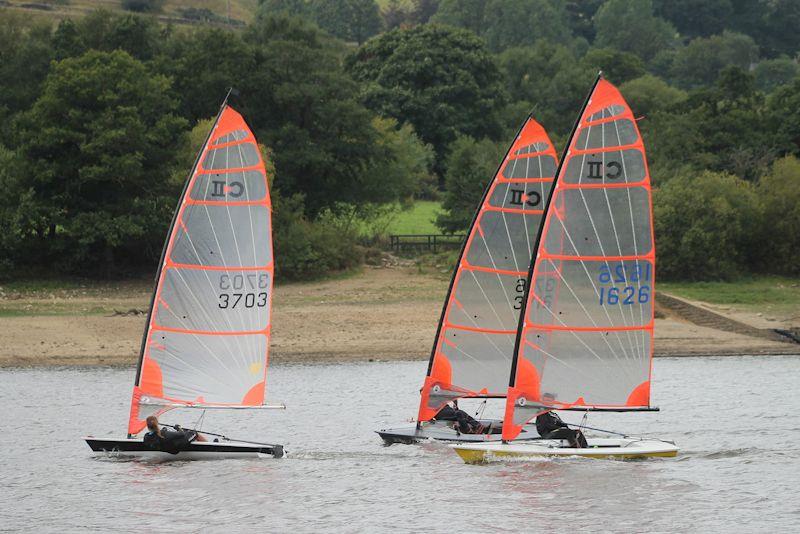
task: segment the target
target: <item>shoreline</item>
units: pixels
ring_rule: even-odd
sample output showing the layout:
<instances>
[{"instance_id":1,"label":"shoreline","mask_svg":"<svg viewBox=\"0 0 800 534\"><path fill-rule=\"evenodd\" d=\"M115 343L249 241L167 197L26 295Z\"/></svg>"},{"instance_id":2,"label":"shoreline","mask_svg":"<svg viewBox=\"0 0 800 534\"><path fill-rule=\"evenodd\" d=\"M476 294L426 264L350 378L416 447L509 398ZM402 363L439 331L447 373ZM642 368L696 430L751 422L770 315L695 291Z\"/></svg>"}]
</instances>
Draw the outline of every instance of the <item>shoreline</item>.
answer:
<instances>
[{"instance_id":1,"label":"shoreline","mask_svg":"<svg viewBox=\"0 0 800 534\"><path fill-rule=\"evenodd\" d=\"M428 361L448 281L440 274L422 274L412 267L367 268L352 276L318 282L277 285L275 290L270 361L275 364L334 363L380 361ZM0 292L0 368L75 366L123 366L136 364L142 336L151 289L148 282L7 295ZM765 318L762 314L713 306L667 296L657 300L654 357L679 357L800 355L800 344L783 341L771 328L798 328L795 318Z\"/></svg>"}]
</instances>

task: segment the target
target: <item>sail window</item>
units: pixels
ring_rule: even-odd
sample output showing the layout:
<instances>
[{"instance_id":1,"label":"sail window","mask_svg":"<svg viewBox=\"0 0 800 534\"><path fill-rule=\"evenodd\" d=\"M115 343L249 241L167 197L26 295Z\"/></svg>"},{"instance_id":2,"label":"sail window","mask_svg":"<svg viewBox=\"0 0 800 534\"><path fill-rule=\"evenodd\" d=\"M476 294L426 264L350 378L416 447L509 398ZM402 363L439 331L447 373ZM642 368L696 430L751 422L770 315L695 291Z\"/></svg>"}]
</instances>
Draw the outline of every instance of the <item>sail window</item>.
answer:
<instances>
[{"instance_id":1,"label":"sail window","mask_svg":"<svg viewBox=\"0 0 800 534\"><path fill-rule=\"evenodd\" d=\"M565 184L603 184L638 183L645 179L645 170L644 159L640 150L636 149L627 149L623 151L608 151L575 155L568 160L566 171L562 177Z\"/></svg>"},{"instance_id":2,"label":"sail window","mask_svg":"<svg viewBox=\"0 0 800 534\"><path fill-rule=\"evenodd\" d=\"M586 126L581 129L578 134L577 140L574 146L579 150L614 147L630 145L637 141L638 137L634 123L629 119L624 118L609 122Z\"/></svg>"},{"instance_id":3,"label":"sail window","mask_svg":"<svg viewBox=\"0 0 800 534\"><path fill-rule=\"evenodd\" d=\"M541 141L539 142L533 143L516 150L514 153L516 155L522 155L532 153L541 152L547 150L550 146L545 142Z\"/></svg>"},{"instance_id":4,"label":"sail window","mask_svg":"<svg viewBox=\"0 0 800 534\"><path fill-rule=\"evenodd\" d=\"M587 117L586 122L590 122L619 115L623 113L625 109L623 106L615 104L607 107L593 114L588 118Z\"/></svg>"},{"instance_id":5,"label":"sail window","mask_svg":"<svg viewBox=\"0 0 800 534\"><path fill-rule=\"evenodd\" d=\"M191 190L191 196L192 200L209 201L257 201L266 198L267 186L266 178L263 172L256 170L238 171L227 173L202 174L197 176Z\"/></svg>"},{"instance_id":6,"label":"sail window","mask_svg":"<svg viewBox=\"0 0 800 534\"><path fill-rule=\"evenodd\" d=\"M502 176L507 179L541 178L546 177L552 177L556 169L556 161L554 157L550 155L540 155L535 157L511 159L506 161L505 165L502 172Z\"/></svg>"},{"instance_id":7,"label":"sail window","mask_svg":"<svg viewBox=\"0 0 800 534\"><path fill-rule=\"evenodd\" d=\"M234 169L253 166L259 163L258 149L254 143L241 143L243 144L234 145L216 149L210 149L203 161L203 168L207 170Z\"/></svg>"},{"instance_id":8,"label":"sail window","mask_svg":"<svg viewBox=\"0 0 800 534\"><path fill-rule=\"evenodd\" d=\"M248 135L246 131L240 129L232 132L217 139L213 144L217 145L231 142L238 141L245 139Z\"/></svg>"}]
</instances>

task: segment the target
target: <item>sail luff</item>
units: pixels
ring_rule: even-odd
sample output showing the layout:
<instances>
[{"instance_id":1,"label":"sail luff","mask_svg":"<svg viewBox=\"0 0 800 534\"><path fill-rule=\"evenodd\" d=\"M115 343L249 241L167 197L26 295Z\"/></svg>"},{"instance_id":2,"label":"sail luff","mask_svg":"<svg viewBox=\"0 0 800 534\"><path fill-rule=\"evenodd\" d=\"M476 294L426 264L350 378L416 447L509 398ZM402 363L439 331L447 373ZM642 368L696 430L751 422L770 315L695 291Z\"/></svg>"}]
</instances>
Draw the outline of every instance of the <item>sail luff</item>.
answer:
<instances>
[{"instance_id":1,"label":"sail luff","mask_svg":"<svg viewBox=\"0 0 800 534\"><path fill-rule=\"evenodd\" d=\"M552 180L556 157L552 144L543 128L529 115L522 124L486 188L472 220L449 286L438 325L422 392L418 420L429 420L447 400L459 397L501 397L505 392L506 373L511 360L511 347L524 268L519 262L522 249L525 263L530 255L530 237L538 228L542 217L541 202L545 189Z\"/></svg>"},{"instance_id":2,"label":"sail luff","mask_svg":"<svg viewBox=\"0 0 800 534\"><path fill-rule=\"evenodd\" d=\"M643 143L630 108L614 85L598 77L573 129L551 191L552 206L546 214L530 269L525 304L517 333L513 368L510 376L502 438L514 439L525 422L548 409L590 408L649 409L650 380L652 373L653 307L655 256L649 174ZM540 281L551 276L557 280L542 292Z\"/></svg>"}]
</instances>

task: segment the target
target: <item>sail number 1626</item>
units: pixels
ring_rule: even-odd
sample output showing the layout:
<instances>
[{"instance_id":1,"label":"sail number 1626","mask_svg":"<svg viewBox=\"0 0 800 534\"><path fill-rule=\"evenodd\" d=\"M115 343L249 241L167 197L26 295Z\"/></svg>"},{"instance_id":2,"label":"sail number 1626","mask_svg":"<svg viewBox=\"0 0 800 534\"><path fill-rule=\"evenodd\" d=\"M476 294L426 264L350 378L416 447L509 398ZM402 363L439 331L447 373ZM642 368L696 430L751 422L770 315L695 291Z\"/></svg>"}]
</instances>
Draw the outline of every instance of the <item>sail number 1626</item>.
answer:
<instances>
[{"instance_id":1,"label":"sail number 1626","mask_svg":"<svg viewBox=\"0 0 800 534\"><path fill-rule=\"evenodd\" d=\"M642 282L649 282L651 278L651 264L648 262L638 263L634 265L621 263L614 265L613 270L609 264L602 264L599 269L598 281L602 284L615 284L610 287L599 287L599 305L631 305L635 303L644 304L649 302L651 293L650 285Z\"/></svg>"}]
</instances>

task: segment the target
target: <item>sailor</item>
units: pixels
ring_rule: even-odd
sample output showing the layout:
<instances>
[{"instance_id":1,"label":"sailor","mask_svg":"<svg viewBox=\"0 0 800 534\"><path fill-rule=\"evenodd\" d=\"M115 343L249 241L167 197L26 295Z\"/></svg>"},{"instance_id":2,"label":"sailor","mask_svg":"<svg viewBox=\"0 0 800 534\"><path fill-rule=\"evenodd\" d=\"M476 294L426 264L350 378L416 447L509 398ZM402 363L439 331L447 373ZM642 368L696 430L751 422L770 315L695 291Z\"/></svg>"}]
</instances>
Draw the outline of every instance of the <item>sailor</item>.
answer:
<instances>
[{"instance_id":1,"label":"sailor","mask_svg":"<svg viewBox=\"0 0 800 534\"><path fill-rule=\"evenodd\" d=\"M463 434L479 434L483 432L485 427L466 412L459 409L457 400L453 400L452 405L446 404L436 415L434 419L442 421L450 421L454 422L453 427L459 432Z\"/></svg>"},{"instance_id":2,"label":"sailor","mask_svg":"<svg viewBox=\"0 0 800 534\"><path fill-rule=\"evenodd\" d=\"M535 422L537 431L542 438L547 439L554 439L567 440L572 448L587 448L588 444L582 432L578 429L570 429L566 423L555 413L551 411L547 411L538 415Z\"/></svg>"},{"instance_id":3,"label":"sailor","mask_svg":"<svg viewBox=\"0 0 800 534\"><path fill-rule=\"evenodd\" d=\"M205 437L193 430L185 430L177 425L173 428L160 428L158 418L152 415L147 417L146 422L148 430L143 439L145 445L150 449L175 454L187 448L190 443L194 441L203 442L207 441Z\"/></svg>"}]
</instances>

